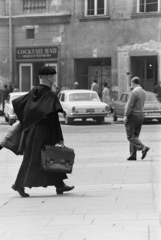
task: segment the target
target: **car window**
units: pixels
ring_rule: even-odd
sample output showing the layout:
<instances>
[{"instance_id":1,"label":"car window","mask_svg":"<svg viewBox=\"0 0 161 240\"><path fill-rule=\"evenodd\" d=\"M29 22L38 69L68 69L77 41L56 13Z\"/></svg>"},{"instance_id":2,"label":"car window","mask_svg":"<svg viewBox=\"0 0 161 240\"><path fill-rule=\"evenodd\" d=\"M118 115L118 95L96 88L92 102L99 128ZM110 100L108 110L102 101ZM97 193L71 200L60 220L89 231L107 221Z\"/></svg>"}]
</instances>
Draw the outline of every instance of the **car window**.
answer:
<instances>
[{"instance_id":1,"label":"car window","mask_svg":"<svg viewBox=\"0 0 161 240\"><path fill-rule=\"evenodd\" d=\"M122 94L120 100L120 101L125 102L127 102L128 97L127 96L129 95L125 94Z\"/></svg>"},{"instance_id":2,"label":"car window","mask_svg":"<svg viewBox=\"0 0 161 240\"><path fill-rule=\"evenodd\" d=\"M99 97L98 97L97 93L73 93L69 95L69 100L70 102L75 101L100 101Z\"/></svg>"},{"instance_id":3,"label":"car window","mask_svg":"<svg viewBox=\"0 0 161 240\"><path fill-rule=\"evenodd\" d=\"M155 95L151 94L147 94L146 97L146 102L157 102L157 99Z\"/></svg>"},{"instance_id":4,"label":"car window","mask_svg":"<svg viewBox=\"0 0 161 240\"><path fill-rule=\"evenodd\" d=\"M61 95L61 93L58 94L58 98L60 101Z\"/></svg>"},{"instance_id":5,"label":"car window","mask_svg":"<svg viewBox=\"0 0 161 240\"><path fill-rule=\"evenodd\" d=\"M10 95L8 95L7 100L9 103L10 99Z\"/></svg>"},{"instance_id":6,"label":"car window","mask_svg":"<svg viewBox=\"0 0 161 240\"><path fill-rule=\"evenodd\" d=\"M65 95L66 94L62 93L60 101L64 102L65 100Z\"/></svg>"}]
</instances>

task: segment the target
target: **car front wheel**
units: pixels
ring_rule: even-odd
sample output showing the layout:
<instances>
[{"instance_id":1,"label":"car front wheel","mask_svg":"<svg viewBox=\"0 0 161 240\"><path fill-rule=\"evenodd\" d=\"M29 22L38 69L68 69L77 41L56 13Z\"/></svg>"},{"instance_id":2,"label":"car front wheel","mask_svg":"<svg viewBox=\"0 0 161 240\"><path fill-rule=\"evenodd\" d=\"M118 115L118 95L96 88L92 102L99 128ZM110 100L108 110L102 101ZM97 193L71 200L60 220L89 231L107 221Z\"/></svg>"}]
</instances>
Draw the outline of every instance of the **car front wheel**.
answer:
<instances>
[{"instance_id":1,"label":"car front wheel","mask_svg":"<svg viewBox=\"0 0 161 240\"><path fill-rule=\"evenodd\" d=\"M98 124L102 124L104 120L104 118L102 117L98 117L100 118L96 118L97 125Z\"/></svg>"},{"instance_id":2,"label":"car front wheel","mask_svg":"<svg viewBox=\"0 0 161 240\"><path fill-rule=\"evenodd\" d=\"M113 112L113 121L117 121L117 117L114 111Z\"/></svg>"},{"instance_id":3,"label":"car front wheel","mask_svg":"<svg viewBox=\"0 0 161 240\"><path fill-rule=\"evenodd\" d=\"M68 125L72 123L74 121L68 117L67 114L64 114L65 124Z\"/></svg>"},{"instance_id":4,"label":"car front wheel","mask_svg":"<svg viewBox=\"0 0 161 240\"><path fill-rule=\"evenodd\" d=\"M161 124L161 119L158 119L158 123Z\"/></svg>"}]
</instances>

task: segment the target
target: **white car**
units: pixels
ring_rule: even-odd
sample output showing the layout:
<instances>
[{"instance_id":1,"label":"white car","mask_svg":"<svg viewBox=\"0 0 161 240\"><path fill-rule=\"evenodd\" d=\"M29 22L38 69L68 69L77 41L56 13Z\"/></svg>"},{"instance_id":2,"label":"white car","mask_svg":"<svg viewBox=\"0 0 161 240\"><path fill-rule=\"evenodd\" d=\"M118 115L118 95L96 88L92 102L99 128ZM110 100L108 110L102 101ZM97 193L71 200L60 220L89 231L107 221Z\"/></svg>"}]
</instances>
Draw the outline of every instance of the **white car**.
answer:
<instances>
[{"instance_id":1,"label":"white car","mask_svg":"<svg viewBox=\"0 0 161 240\"><path fill-rule=\"evenodd\" d=\"M28 93L29 92L12 92L14 93L9 93L8 99L5 101L4 114L5 120L7 123L8 121L10 125L11 125L16 122L17 118L16 114L15 113L13 108L12 101L17 98Z\"/></svg>"},{"instance_id":2,"label":"white car","mask_svg":"<svg viewBox=\"0 0 161 240\"><path fill-rule=\"evenodd\" d=\"M105 118L110 112L110 107L105 103L101 102L99 97L97 93L95 91L87 90L62 90L58 95L59 100L62 106L64 113L63 113L65 121L65 124L69 124L73 122L74 119L81 119L86 122L86 119L91 118L101 124L104 120L104 116Z\"/></svg>"}]
</instances>

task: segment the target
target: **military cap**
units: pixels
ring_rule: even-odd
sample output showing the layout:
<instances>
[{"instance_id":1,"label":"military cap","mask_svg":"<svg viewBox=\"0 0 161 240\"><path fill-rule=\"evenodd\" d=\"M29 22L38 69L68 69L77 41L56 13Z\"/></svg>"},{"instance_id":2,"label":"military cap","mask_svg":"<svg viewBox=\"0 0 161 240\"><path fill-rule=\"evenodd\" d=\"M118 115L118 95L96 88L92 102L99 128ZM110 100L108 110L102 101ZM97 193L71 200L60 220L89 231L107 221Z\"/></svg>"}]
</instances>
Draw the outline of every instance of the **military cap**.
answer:
<instances>
[{"instance_id":1,"label":"military cap","mask_svg":"<svg viewBox=\"0 0 161 240\"><path fill-rule=\"evenodd\" d=\"M45 66L41 67L39 71L39 75L55 75L56 73L56 72L55 68L54 68L50 66Z\"/></svg>"}]
</instances>

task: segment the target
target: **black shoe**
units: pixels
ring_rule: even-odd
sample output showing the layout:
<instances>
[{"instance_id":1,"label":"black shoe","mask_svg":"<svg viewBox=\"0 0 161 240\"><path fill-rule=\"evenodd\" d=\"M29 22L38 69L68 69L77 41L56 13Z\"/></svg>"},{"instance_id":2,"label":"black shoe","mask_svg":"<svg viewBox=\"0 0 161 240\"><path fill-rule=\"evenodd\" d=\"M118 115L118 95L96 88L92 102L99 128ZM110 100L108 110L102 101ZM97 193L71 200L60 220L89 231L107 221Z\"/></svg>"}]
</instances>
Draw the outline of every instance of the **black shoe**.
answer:
<instances>
[{"instance_id":1,"label":"black shoe","mask_svg":"<svg viewBox=\"0 0 161 240\"><path fill-rule=\"evenodd\" d=\"M136 157L136 153L131 153L131 155L126 159L129 160L137 160Z\"/></svg>"},{"instance_id":2,"label":"black shoe","mask_svg":"<svg viewBox=\"0 0 161 240\"><path fill-rule=\"evenodd\" d=\"M16 186L14 183L11 188L16 191L21 195L19 196L25 197L29 197L29 194L25 193L24 188L22 187Z\"/></svg>"},{"instance_id":3,"label":"black shoe","mask_svg":"<svg viewBox=\"0 0 161 240\"><path fill-rule=\"evenodd\" d=\"M63 194L63 192L67 192L73 190L74 188L74 186L68 186L64 184L65 185L61 187L57 187L56 189L56 193L59 194Z\"/></svg>"},{"instance_id":4,"label":"black shoe","mask_svg":"<svg viewBox=\"0 0 161 240\"><path fill-rule=\"evenodd\" d=\"M146 157L147 153L150 149L150 148L145 146L142 151L142 155L141 159L144 159Z\"/></svg>"},{"instance_id":5,"label":"black shoe","mask_svg":"<svg viewBox=\"0 0 161 240\"><path fill-rule=\"evenodd\" d=\"M130 158L127 158L127 160L132 160L130 161L137 160L136 157L132 156L128 157Z\"/></svg>"}]
</instances>

